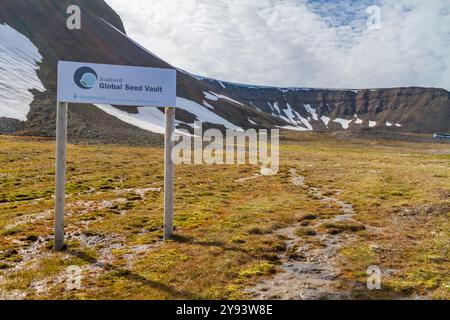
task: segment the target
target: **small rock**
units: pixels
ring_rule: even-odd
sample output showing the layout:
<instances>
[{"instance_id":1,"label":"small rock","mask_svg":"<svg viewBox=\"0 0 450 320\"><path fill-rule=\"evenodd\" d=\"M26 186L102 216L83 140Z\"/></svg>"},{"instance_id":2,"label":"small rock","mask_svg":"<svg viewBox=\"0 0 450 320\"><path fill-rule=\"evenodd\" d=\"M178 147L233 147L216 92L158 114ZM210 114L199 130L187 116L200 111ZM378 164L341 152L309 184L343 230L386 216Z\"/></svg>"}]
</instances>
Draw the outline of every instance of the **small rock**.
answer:
<instances>
[{"instance_id":1,"label":"small rock","mask_svg":"<svg viewBox=\"0 0 450 320\"><path fill-rule=\"evenodd\" d=\"M378 245L371 245L370 247L374 252L379 253L383 251L382 247Z\"/></svg>"},{"instance_id":2,"label":"small rock","mask_svg":"<svg viewBox=\"0 0 450 320\"><path fill-rule=\"evenodd\" d=\"M34 235L31 235L27 237L26 240L27 241L32 242L36 242L40 239L38 237Z\"/></svg>"}]
</instances>

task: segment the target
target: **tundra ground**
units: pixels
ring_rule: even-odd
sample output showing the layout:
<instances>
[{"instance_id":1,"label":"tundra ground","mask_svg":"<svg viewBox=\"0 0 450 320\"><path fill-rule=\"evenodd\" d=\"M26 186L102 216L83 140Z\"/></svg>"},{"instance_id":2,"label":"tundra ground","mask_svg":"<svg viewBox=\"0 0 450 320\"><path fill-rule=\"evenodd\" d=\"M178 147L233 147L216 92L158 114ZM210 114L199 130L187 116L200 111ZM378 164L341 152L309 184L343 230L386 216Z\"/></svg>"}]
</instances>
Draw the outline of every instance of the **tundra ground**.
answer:
<instances>
[{"instance_id":1,"label":"tundra ground","mask_svg":"<svg viewBox=\"0 0 450 320\"><path fill-rule=\"evenodd\" d=\"M450 299L449 259L450 235L450 145L368 140L340 140L329 135L289 133L284 136L281 151L281 167L278 176L256 176L261 169L255 166L176 166L176 237L170 242L162 243L163 205L163 149L107 145L93 146L69 145L66 225L67 249L60 253L52 252L54 172L54 140L0 136L0 299L184 299L309 298L394 299L419 297L441 299ZM382 269L382 289L370 291L366 287L366 270L373 264ZM69 266L77 266L81 272L81 287L71 290L67 288ZM324 271L324 281L308 282L303 267L312 265ZM296 291L309 293L312 286L321 287L320 294L295 295Z\"/></svg>"}]
</instances>

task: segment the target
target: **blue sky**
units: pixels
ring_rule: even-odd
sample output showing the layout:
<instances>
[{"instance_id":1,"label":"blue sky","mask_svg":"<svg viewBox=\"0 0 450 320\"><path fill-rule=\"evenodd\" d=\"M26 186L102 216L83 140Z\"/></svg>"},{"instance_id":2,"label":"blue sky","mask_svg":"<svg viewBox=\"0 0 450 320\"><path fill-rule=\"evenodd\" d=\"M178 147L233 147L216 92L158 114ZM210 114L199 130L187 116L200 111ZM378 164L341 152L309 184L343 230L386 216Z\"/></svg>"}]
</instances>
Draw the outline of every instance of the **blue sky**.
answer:
<instances>
[{"instance_id":1,"label":"blue sky","mask_svg":"<svg viewBox=\"0 0 450 320\"><path fill-rule=\"evenodd\" d=\"M122 17L129 35L151 51L176 66L196 74L241 83L282 86L345 88L371 88L405 86L418 86L450 88L450 0L346 0L334 1L312 0L118 0L106 0ZM379 28L369 28L367 23L370 18L366 8L378 5L380 15Z\"/></svg>"},{"instance_id":2,"label":"blue sky","mask_svg":"<svg viewBox=\"0 0 450 320\"><path fill-rule=\"evenodd\" d=\"M334 27L346 25L354 25L361 29L365 26L367 17L366 12L367 7L374 5L379 5L381 1L375 0L345 0L335 1L313 0L307 1L307 6L310 11L317 14L330 24L331 27Z\"/></svg>"}]
</instances>

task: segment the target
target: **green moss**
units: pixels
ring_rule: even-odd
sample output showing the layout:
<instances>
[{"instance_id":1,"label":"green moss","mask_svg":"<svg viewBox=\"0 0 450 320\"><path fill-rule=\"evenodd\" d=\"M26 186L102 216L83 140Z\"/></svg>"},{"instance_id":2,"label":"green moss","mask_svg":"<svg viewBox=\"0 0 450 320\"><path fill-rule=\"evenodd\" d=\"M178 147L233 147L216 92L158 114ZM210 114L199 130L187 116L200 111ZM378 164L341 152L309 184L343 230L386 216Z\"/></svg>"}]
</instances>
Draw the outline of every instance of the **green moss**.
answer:
<instances>
[{"instance_id":1,"label":"green moss","mask_svg":"<svg viewBox=\"0 0 450 320\"><path fill-rule=\"evenodd\" d=\"M18 251L14 249L10 249L0 255L0 261L3 261L16 263L22 261L22 257L20 256Z\"/></svg>"},{"instance_id":2,"label":"green moss","mask_svg":"<svg viewBox=\"0 0 450 320\"><path fill-rule=\"evenodd\" d=\"M117 206L117 210L120 212L121 211L125 211L133 209L135 206L136 205L132 202L126 201L128 202L121 203Z\"/></svg>"},{"instance_id":3,"label":"green moss","mask_svg":"<svg viewBox=\"0 0 450 320\"><path fill-rule=\"evenodd\" d=\"M15 227L13 228L9 228L1 231L0 234L2 236L10 236L15 235L21 232L21 229L19 227Z\"/></svg>"},{"instance_id":4,"label":"green moss","mask_svg":"<svg viewBox=\"0 0 450 320\"><path fill-rule=\"evenodd\" d=\"M244 239L241 237L237 236L233 238L230 241L233 243L242 244L246 242L245 239Z\"/></svg>"},{"instance_id":5,"label":"green moss","mask_svg":"<svg viewBox=\"0 0 450 320\"><path fill-rule=\"evenodd\" d=\"M239 272L239 277L242 279L247 279L259 276L267 276L273 274L275 271L275 267L271 264L265 262L260 264L259 264L243 270Z\"/></svg>"},{"instance_id":6,"label":"green moss","mask_svg":"<svg viewBox=\"0 0 450 320\"><path fill-rule=\"evenodd\" d=\"M308 221L315 220L317 219L317 215L313 214L307 214L302 216L301 216L299 220L300 221Z\"/></svg>"},{"instance_id":7,"label":"green moss","mask_svg":"<svg viewBox=\"0 0 450 320\"><path fill-rule=\"evenodd\" d=\"M99 277L99 280L111 282L115 283L114 282L123 280L131 276L131 271L127 270L117 270L109 272L108 272L104 274Z\"/></svg>"},{"instance_id":8,"label":"green moss","mask_svg":"<svg viewBox=\"0 0 450 320\"><path fill-rule=\"evenodd\" d=\"M78 193L85 192L90 190L90 187L83 182L72 182L66 184L66 192L70 194L74 193Z\"/></svg>"},{"instance_id":9,"label":"green moss","mask_svg":"<svg viewBox=\"0 0 450 320\"><path fill-rule=\"evenodd\" d=\"M389 194L391 196L401 197L404 196L404 192L400 191L390 191Z\"/></svg>"},{"instance_id":10,"label":"green moss","mask_svg":"<svg viewBox=\"0 0 450 320\"><path fill-rule=\"evenodd\" d=\"M328 234L338 234L346 231L357 232L362 231L366 229L364 225L358 223L350 222L337 222L333 223L326 223L321 226L321 227L327 229Z\"/></svg>"},{"instance_id":11,"label":"green moss","mask_svg":"<svg viewBox=\"0 0 450 320\"><path fill-rule=\"evenodd\" d=\"M254 227L252 227L246 230L247 234L254 235L261 235L268 234L272 233L272 229L270 228Z\"/></svg>"},{"instance_id":12,"label":"green moss","mask_svg":"<svg viewBox=\"0 0 450 320\"><path fill-rule=\"evenodd\" d=\"M297 228L295 231L295 235L300 236L313 236L317 235L317 232L314 230L310 228L300 227L302 228Z\"/></svg>"},{"instance_id":13,"label":"green moss","mask_svg":"<svg viewBox=\"0 0 450 320\"><path fill-rule=\"evenodd\" d=\"M341 250L342 255L346 258L348 262L352 264L352 267L356 270L360 272L366 272L367 268L372 265L377 265L378 261L378 255L373 250L370 246L363 244L357 244L354 246L348 247Z\"/></svg>"}]
</instances>

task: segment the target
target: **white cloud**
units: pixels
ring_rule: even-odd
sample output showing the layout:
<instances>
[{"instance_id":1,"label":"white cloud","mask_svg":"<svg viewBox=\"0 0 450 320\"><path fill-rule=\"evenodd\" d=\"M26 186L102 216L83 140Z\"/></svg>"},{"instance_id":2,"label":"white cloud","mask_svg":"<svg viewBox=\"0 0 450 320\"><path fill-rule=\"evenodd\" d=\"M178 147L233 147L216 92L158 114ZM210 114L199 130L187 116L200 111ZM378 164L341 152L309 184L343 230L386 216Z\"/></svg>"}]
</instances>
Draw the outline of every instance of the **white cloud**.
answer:
<instances>
[{"instance_id":1,"label":"white cloud","mask_svg":"<svg viewBox=\"0 0 450 320\"><path fill-rule=\"evenodd\" d=\"M360 0L359 5L349 5L349 0L323 3L317 0L311 3L304 0L144 0L136 1L106 0L123 18L128 34L150 50L170 63L195 74L231 81L263 85L346 88L388 87L399 86L430 86L450 89L450 0L431 1L415 0L378 0L381 10L381 30L368 30L365 26L367 1Z\"/></svg>"}]
</instances>

